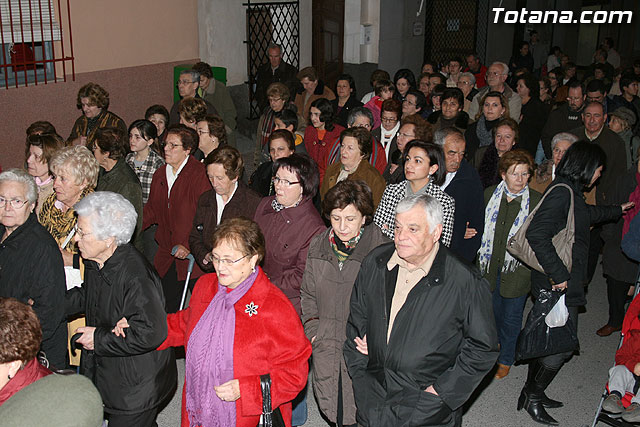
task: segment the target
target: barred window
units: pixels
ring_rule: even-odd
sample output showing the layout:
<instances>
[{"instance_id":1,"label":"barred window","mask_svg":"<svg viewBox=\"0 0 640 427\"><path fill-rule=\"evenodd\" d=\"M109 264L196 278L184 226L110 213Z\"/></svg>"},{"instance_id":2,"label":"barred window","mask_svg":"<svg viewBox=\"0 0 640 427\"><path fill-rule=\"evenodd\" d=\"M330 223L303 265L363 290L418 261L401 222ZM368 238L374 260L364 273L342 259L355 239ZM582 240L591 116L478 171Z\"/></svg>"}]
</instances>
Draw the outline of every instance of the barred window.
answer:
<instances>
[{"instance_id":1,"label":"barred window","mask_svg":"<svg viewBox=\"0 0 640 427\"><path fill-rule=\"evenodd\" d=\"M0 84L6 88L42 84L67 80L67 73L75 79L70 19L69 0L0 0L0 45L2 49L0 56Z\"/></svg>"}]
</instances>

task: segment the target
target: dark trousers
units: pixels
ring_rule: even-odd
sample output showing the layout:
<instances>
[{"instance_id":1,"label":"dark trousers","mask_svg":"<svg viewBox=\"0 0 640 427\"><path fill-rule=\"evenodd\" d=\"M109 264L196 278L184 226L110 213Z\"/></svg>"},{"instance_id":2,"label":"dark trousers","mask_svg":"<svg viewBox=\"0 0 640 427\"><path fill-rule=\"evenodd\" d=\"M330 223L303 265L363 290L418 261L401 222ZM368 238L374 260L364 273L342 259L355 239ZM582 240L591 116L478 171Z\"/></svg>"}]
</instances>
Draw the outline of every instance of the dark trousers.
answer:
<instances>
[{"instance_id":1,"label":"dark trousers","mask_svg":"<svg viewBox=\"0 0 640 427\"><path fill-rule=\"evenodd\" d=\"M583 283L585 287L589 285L595 273L600 253L602 249L604 243L601 237L602 226L596 226L591 229L590 234L590 238L587 267L587 272L586 283Z\"/></svg>"},{"instance_id":2,"label":"dark trousers","mask_svg":"<svg viewBox=\"0 0 640 427\"><path fill-rule=\"evenodd\" d=\"M607 294L609 305L609 316L608 325L617 328L622 326L623 320L625 313L625 304L627 299L629 288L631 284L611 278L612 277L606 276L607 286Z\"/></svg>"},{"instance_id":3,"label":"dark trousers","mask_svg":"<svg viewBox=\"0 0 640 427\"><path fill-rule=\"evenodd\" d=\"M153 409L139 413L133 414L111 414L106 416L109 422L109 427L130 427L134 426L139 427L157 427L156 420L158 408L153 408Z\"/></svg>"},{"instance_id":4,"label":"dark trousers","mask_svg":"<svg viewBox=\"0 0 640 427\"><path fill-rule=\"evenodd\" d=\"M178 312L184 287L185 281L179 281L178 279L175 260L165 275L161 280L165 299L165 306L167 313L173 313ZM197 279L190 279L189 284L189 290L193 291L194 286Z\"/></svg>"},{"instance_id":5,"label":"dark trousers","mask_svg":"<svg viewBox=\"0 0 640 427\"><path fill-rule=\"evenodd\" d=\"M562 367L564 363L570 359L573 354L573 351L561 353L545 356L539 359L540 363L545 367L552 370L558 370ZM572 321L574 326L576 335L578 331L578 311L579 307L567 307L569 314L569 320Z\"/></svg>"}]
</instances>

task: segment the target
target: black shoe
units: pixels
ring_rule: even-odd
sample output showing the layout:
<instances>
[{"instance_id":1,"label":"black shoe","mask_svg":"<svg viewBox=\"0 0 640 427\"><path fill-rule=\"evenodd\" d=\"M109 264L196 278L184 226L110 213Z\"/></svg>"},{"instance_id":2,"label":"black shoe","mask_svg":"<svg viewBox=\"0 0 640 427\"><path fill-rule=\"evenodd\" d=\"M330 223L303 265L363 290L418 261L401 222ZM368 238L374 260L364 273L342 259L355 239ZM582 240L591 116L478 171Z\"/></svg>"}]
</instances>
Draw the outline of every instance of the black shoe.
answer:
<instances>
[{"instance_id":1,"label":"black shoe","mask_svg":"<svg viewBox=\"0 0 640 427\"><path fill-rule=\"evenodd\" d=\"M544 393L547 387L555 377L558 371L545 368L542 364L537 361L533 361L530 365L526 383L519 396L517 410L525 409L534 421L544 424L551 425L558 425L558 422L545 411L545 403L559 407L563 404L548 398Z\"/></svg>"},{"instance_id":2,"label":"black shoe","mask_svg":"<svg viewBox=\"0 0 640 427\"><path fill-rule=\"evenodd\" d=\"M523 389L519 398L517 410L520 410L524 408L534 421L543 424L556 426L560 424L557 421L547 413L540 397L540 396Z\"/></svg>"},{"instance_id":3,"label":"black shoe","mask_svg":"<svg viewBox=\"0 0 640 427\"><path fill-rule=\"evenodd\" d=\"M563 402L556 400L550 398L543 393L542 396L542 403L545 408L559 408L564 406Z\"/></svg>"}]
</instances>

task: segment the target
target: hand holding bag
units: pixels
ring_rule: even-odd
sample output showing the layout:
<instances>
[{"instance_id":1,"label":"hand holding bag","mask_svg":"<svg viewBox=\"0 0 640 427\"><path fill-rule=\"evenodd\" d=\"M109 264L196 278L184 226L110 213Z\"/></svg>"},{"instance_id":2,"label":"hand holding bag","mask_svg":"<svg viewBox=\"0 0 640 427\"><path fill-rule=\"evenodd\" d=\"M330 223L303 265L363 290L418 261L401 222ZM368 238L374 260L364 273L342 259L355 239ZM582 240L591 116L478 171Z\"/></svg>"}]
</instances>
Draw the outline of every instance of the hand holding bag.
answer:
<instances>
[{"instance_id":1,"label":"hand holding bag","mask_svg":"<svg viewBox=\"0 0 640 427\"><path fill-rule=\"evenodd\" d=\"M257 427L286 427L279 407L272 411L271 392L271 381L270 374L260 375L261 388L262 392L263 408L261 417Z\"/></svg>"},{"instance_id":2,"label":"hand holding bag","mask_svg":"<svg viewBox=\"0 0 640 427\"><path fill-rule=\"evenodd\" d=\"M508 240L507 247L508 252L525 264L541 273L545 273L542 267L536 257L526 238L526 233L535 214L542 204L544 200L551 192L555 188L560 186L565 187L570 191L571 199L567 220L566 227L556 234L552 239L552 243L559 257L570 273L572 265L572 250L575 239L575 230L574 197L573 191L567 184L557 184L550 188L542 198L536 207L531 211L518 231Z\"/></svg>"}]
</instances>

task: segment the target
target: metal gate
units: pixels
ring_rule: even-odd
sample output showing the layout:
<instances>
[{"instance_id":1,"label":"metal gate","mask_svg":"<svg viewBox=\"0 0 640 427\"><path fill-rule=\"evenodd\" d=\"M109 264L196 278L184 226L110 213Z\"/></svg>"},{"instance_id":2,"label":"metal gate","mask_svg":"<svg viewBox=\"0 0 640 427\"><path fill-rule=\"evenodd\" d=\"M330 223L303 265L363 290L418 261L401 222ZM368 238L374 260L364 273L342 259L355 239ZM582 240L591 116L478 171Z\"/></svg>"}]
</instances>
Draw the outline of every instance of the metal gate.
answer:
<instances>
[{"instance_id":1,"label":"metal gate","mask_svg":"<svg viewBox=\"0 0 640 427\"><path fill-rule=\"evenodd\" d=\"M300 49L299 34L299 0L284 2L265 2L253 3L249 1L243 5L247 7L246 15L247 37L246 41L247 47L247 58L250 114L249 119L259 118L260 112L255 97L257 69L263 64L268 62L268 46L273 43L280 45L282 49L282 59L295 67L299 68Z\"/></svg>"},{"instance_id":2,"label":"metal gate","mask_svg":"<svg viewBox=\"0 0 640 427\"><path fill-rule=\"evenodd\" d=\"M483 59L486 57L487 27L489 8L489 1L463 0L427 0L425 23L425 37L424 60L430 60L440 64L448 62L452 57L460 57L464 60L466 55L475 52Z\"/></svg>"}]
</instances>

